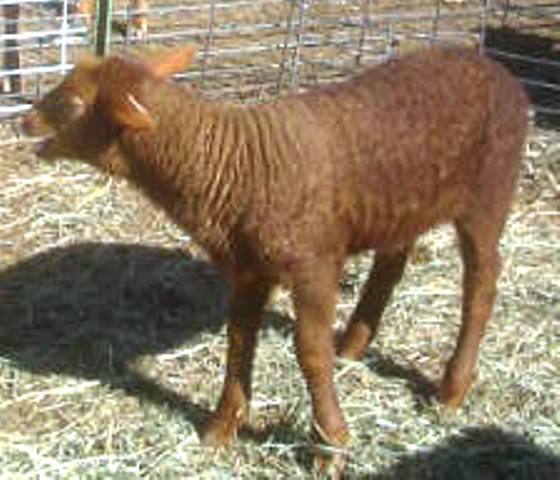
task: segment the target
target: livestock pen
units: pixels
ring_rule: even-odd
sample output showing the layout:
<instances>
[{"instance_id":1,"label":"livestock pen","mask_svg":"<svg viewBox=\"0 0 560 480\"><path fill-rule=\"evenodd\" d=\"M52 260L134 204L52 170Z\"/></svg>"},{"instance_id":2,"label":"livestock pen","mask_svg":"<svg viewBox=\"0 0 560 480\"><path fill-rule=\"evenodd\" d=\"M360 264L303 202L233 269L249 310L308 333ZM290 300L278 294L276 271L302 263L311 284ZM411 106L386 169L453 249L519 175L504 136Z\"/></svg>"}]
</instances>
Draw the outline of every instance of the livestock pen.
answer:
<instances>
[{"instance_id":1,"label":"livestock pen","mask_svg":"<svg viewBox=\"0 0 560 480\"><path fill-rule=\"evenodd\" d=\"M251 421L232 450L215 452L198 446L197 428L217 401L221 386L226 340L223 318L228 287L194 244L136 192L70 160L51 164L39 162L16 131L18 116L34 98L49 89L84 51L93 48L94 34L65 2L19 2L18 31L6 16L2 48L20 52L18 68L5 67L1 77L20 79L1 96L0 175L3 180L0 220L0 476L8 478L301 478L310 475L309 406L291 342L293 309L284 292L279 291L270 307L257 356ZM363 362L339 364L335 376L353 436L347 475L351 478L479 478L552 479L560 477L560 265L560 255L559 10L558 4L532 1L249 1L177 2L149 1L147 41L140 42L125 29L113 28L110 49L149 49L191 41L199 47L198 65L178 77L211 95L239 102L261 101L347 76L360 68L406 51L441 41L468 43L504 60L525 81L534 102L534 126L529 137L518 197L501 245L504 262L497 305L482 349L479 379L465 407L455 415L445 414L429 395L453 344L458 327L460 270L454 237L446 228L432 232L420 242L387 314L379 336ZM345 323L369 269L370 256L358 256L348 263L337 315ZM133 16L126 2L116 2L113 18L117 27Z\"/></svg>"}]
</instances>

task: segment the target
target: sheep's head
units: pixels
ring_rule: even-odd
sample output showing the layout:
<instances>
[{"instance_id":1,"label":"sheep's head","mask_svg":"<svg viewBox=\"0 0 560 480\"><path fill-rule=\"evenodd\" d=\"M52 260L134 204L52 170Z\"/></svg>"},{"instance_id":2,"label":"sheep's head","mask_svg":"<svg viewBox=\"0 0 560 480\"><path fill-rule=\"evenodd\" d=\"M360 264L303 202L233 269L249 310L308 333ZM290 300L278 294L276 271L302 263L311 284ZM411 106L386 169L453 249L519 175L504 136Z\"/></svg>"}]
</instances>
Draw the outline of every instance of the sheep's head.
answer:
<instances>
[{"instance_id":1,"label":"sheep's head","mask_svg":"<svg viewBox=\"0 0 560 480\"><path fill-rule=\"evenodd\" d=\"M22 130L27 135L41 138L37 144L36 153L39 157L49 159L62 158L73 158L82 160L114 173L120 170L118 163L122 162L118 146L118 138L123 129L151 129L155 125L147 108L141 102L140 89L147 81L157 82L183 70L192 62L195 50L191 47L183 47L143 58L112 56L105 59L87 58L81 60L59 85L38 101L22 120Z\"/></svg>"}]
</instances>

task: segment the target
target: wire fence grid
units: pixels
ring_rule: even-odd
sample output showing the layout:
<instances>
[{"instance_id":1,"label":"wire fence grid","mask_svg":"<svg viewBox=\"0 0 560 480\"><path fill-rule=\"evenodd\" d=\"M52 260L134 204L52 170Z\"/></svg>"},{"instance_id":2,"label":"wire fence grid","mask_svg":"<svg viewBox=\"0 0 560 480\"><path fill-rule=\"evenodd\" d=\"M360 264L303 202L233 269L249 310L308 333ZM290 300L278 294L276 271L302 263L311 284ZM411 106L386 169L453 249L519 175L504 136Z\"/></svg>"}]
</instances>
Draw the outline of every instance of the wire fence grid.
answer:
<instances>
[{"instance_id":1,"label":"wire fence grid","mask_svg":"<svg viewBox=\"0 0 560 480\"><path fill-rule=\"evenodd\" d=\"M556 124L560 123L560 3L536 1L458 0L248 0L151 0L148 7L140 11L148 17L148 35L140 39L135 34L131 20L139 13L129 2L115 0L112 15L109 47L114 51L137 50L190 42L197 44L200 50L196 66L179 77L189 80L208 93L245 101L254 101L346 76L361 65L379 62L393 55L436 42L459 43L477 46L505 63L521 77L531 94L537 111ZM79 56L94 50L94 20L79 12L73 0L27 0L20 2L0 0L0 50L4 59L0 75L0 118L12 118L28 108L31 101L55 84Z\"/></svg>"}]
</instances>

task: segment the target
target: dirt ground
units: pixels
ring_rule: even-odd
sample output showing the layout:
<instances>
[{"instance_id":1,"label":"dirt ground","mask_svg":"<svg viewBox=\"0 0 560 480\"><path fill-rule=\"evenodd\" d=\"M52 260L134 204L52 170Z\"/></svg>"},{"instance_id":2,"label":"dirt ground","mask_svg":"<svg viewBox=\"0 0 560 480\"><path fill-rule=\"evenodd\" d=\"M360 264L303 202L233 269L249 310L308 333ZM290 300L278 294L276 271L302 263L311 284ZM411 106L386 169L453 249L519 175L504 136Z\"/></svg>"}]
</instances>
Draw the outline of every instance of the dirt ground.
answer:
<instances>
[{"instance_id":1,"label":"dirt ground","mask_svg":"<svg viewBox=\"0 0 560 480\"><path fill-rule=\"evenodd\" d=\"M270 308L257 359L252 421L234 449L217 453L199 447L196 431L216 403L223 375L226 340L223 318L228 286L186 237L126 184L117 183L73 162L40 163L28 147L4 149L0 157L0 175L3 180L0 234L0 478L301 478L309 475L309 403L292 348L292 309L285 292L279 292ZM353 434L348 478L449 478L450 472L461 478L557 479L560 472L560 321L560 198L559 193L560 135L552 130L532 132L520 192L501 246L505 262L496 309L482 352L479 379L465 407L454 416L445 415L429 395L452 348L459 322L460 270L454 236L445 228L424 237L390 308L379 337L363 362L339 364L336 377L343 407ZM364 255L350 260L342 286L338 317L342 323L350 313L371 259Z\"/></svg>"}]
</instances>

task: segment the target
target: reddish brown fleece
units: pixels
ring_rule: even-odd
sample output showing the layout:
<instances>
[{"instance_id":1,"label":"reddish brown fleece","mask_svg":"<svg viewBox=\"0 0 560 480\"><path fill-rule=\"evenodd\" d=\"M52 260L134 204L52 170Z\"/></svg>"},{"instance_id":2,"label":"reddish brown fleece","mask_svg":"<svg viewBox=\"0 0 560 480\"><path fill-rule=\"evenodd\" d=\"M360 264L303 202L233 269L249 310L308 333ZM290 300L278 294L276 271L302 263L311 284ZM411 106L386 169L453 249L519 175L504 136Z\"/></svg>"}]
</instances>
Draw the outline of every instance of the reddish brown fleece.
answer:
<instances>
[{"instance_id":1,"label":"reddish brown fleece","mask_svg":"<svg viewBox=\"0 0 560 480\"><path fill-rule=\"evenodd\" d=\"M262 311L273 285L281 284L292 290L297 317L295 338L298 358L311 395L315 431L321 441L343 446L349 436L333 385L332 372L334 351L332 329L339 279L346 256L367 249L376 249L376 261L338 352L349 359L361 356L376 333L384 307L403 272L409 252L418 236L439 223L455 224L465 267L462 327L454 354L449 362L440 389L440 399L449 406L460 405L475 376L480 341L492 309L500 263L497 246L514 193L527 126L528 99L517 81L500 65L473 52L454 49L432 49L387 62L349 80L261 105L245 107L205 100L189 90L161 78L171 73L177 56L143 61L115 57L81 63L54 92L41 101L23 124L29 133L40 133L54 129L57 135L41 148L44 157L73 156L89 162L110 173L128 178L204 246L233 283L229 331L228 368L224 390L217 410L203 437L207 443L222 444L230 442L246 416L250 394L250 372ZM318 456L323 467L342 468L341 456ZM77 110L70 103L85 103Z\"/></svg>"}]
</instances>

